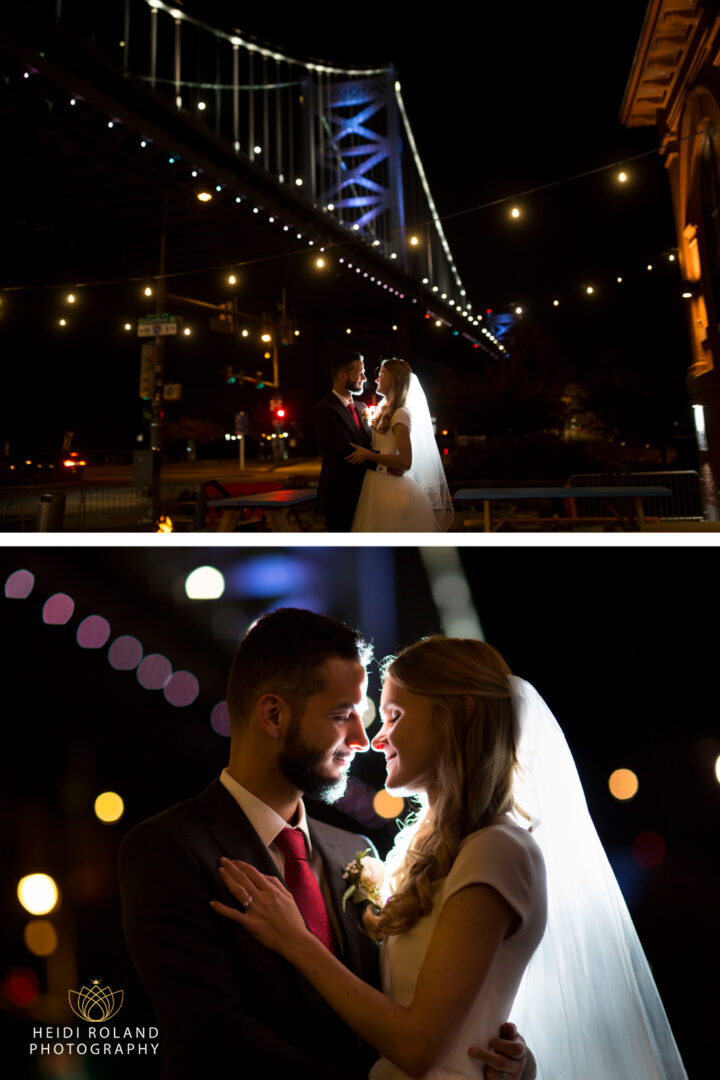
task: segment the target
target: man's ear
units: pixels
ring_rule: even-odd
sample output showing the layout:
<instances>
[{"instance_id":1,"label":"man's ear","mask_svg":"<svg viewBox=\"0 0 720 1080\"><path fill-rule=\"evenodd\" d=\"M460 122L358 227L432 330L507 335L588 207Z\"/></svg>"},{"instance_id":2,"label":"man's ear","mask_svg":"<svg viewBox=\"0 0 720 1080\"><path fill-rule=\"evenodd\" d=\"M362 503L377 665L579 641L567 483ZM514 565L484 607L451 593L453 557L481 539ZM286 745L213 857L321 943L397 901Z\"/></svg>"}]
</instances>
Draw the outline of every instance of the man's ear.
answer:
<instances>
[{"instance_id":1,"label":"man's ear","mask_svg":"<svg viewBox=\"0 0 720 1080\"><path fill-rule=\"evenodd\" d=\"M268 693L261 696L257 701L256 712L262 730L270 738L279 739L285 730L290 714L290 710L286 701L278 695Z\"/></svg>"}]
</instances>

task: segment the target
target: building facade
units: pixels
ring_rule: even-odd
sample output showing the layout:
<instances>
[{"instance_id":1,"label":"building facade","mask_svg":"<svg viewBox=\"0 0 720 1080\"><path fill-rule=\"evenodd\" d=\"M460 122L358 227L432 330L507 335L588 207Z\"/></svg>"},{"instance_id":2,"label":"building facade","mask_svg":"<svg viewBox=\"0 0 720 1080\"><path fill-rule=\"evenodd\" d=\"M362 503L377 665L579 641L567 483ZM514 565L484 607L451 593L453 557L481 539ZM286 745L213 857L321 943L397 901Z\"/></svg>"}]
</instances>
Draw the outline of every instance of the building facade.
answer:
<instances>
[{"instance_id":1,"label":"building facade","mask_svg":"<svg viewBox=\"0 0 720 1080\"><path fill-rule=\"evenodd\" d=\"M619 117L627 127L656 126L670 181L692 356L687 383L695 420L700 465L708 518L720 519L720 67L720 5L712 0L650 0Z\"/></svg>"}]
</instances>

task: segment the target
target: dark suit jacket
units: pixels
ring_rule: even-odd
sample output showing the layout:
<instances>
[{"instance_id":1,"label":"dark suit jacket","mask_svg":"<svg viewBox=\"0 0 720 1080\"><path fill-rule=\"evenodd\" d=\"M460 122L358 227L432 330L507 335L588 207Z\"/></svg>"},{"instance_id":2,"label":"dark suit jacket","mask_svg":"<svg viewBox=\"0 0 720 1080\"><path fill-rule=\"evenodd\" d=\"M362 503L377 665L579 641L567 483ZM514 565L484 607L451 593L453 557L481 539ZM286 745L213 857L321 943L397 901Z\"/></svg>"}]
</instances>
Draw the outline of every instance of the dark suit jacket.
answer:
<instances>
[{"instance_id":1,"label":"dark suit jacket","mask_svg":"<svg viewBox=\"0 0 720 1080\"><path fill-rule=\"evenodd\" d=\"M335 394L331 392L316 404L313 411L313 418L319 450L322 457L322 466L317 499L317 512L325 514L329 531L350 531L354 514L367 465L351 465L344 460L352 451L351 442L371 448L372 440L369 425L362 421L360 431L348 411Z\"/></svg>"},{"instance_id":2,"label":"dark suit jacket","mask_svg":"<svg viewBox=\"0 0 720 1080\"><path fill-rule=\"evenodd\" d=\"M217 779L201 796L179 804L136 826L122 841L119 859L124 931L128 949L155 1008L163 1042L163 1078L175 1080L280 1080L353 1080L367 1077L369 1063L378 1055L368 1050L331 1010L299 972L278 955L259 944L241 926L213 912L209 900L237 903L221 883L217 870L220 855L247 861L264 873L280 876L268 851L229 792ZM362 847L373 846L362 837L310 819L311 840L321 854L343 937L343 959L347 966L366 981L378 985L378 948L358 927L360 909L350 902L343 916L341 899L345 884L341 869Z\"/></svg>"}]
</instances>

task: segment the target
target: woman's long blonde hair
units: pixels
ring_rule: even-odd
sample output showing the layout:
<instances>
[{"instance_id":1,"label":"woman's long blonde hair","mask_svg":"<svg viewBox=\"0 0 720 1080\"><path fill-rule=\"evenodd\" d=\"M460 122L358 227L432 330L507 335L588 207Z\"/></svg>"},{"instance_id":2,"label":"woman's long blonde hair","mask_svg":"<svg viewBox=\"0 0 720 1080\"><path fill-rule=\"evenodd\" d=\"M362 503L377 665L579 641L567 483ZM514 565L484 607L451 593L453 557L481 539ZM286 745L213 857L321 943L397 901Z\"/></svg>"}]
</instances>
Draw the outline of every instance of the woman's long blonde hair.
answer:
<instances>
[{"instance_id":1,"label":"woman's long blonde hair","mask_svg":"<svg viewBox=\"0 0 720 1080\"><path fill-rule=\"evenodd\" d=\"M407 398L412 370L407 362L398 358L391 358L383 361L381 367L391 374L391 386L389 392L375 414L370 425L380 433L387 431L394 412L404 404Z\"/></svg>"},{"instance_id":2,"label":"woman's long blonde hair","mask_svg":"<svg viewBox=\"0 0 720 1080\"><path fill-rule=\"evenodd\" d=\"M434 895L454 863L461 841L468 835L491 824L496 817L513 809L513 779L516 762L517 735L508 680L511 671L499 652L482 641L435 636L421 640L387 663L382 672L408 691L431 699L437 727L437 778L414 819L402 829L386 862L391 878L392 897L377 917L368 910L364 920L369 931L377 938L407 932L432 909Z\"/></svg>"}]
</instances>

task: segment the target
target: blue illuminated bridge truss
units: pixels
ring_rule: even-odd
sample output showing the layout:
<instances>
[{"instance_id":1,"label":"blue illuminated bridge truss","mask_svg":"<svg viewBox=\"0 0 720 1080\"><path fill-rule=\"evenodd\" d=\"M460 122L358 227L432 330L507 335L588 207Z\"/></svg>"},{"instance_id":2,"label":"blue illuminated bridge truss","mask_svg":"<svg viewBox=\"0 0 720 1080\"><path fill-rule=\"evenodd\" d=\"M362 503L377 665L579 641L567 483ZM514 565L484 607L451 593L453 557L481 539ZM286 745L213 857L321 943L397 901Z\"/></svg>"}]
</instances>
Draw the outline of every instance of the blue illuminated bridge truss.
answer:
<instances>
[{"instance_id":1,"label":"blue illuminated bridge truss","mask_svg":"<svg viewBox=\"0 0 720 1080\"><path fill-rule=\"evenodd\" d=\"M412 284L416 299L431 317L449 325L490 353L505 353L502 341L513 319L493 317L473 309L450 250L413 135L394 67L358 69L294 58L240 33L212 28L162 0L105 0L97 6L78 0L34 0L38 6L78 38L91 35L93 48L121 73L128 87L140 86L192 133L201 130L257 180L270 183L301 213L326 223L325 247L338 249L338 263L357 273L364 256L366 267L381 267Z\"/></svg>"}]
</instances>

